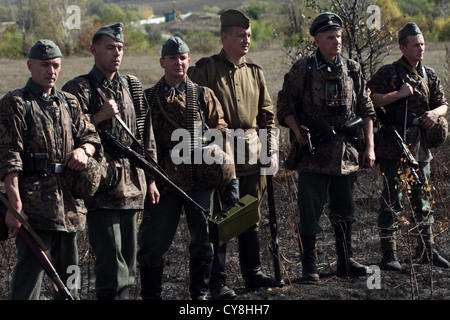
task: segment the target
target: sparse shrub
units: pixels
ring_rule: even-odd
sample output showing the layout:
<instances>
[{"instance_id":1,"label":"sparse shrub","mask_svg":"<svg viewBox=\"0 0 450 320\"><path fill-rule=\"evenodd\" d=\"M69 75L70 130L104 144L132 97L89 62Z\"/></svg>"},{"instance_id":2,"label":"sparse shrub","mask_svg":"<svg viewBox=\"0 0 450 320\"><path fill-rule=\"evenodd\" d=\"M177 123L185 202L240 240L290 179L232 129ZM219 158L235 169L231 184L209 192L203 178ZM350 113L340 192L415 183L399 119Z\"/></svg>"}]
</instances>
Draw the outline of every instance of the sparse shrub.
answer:
<instances>
[{"instance_id":1,"label":"sparse shrub","mask_svg":"<svg viewBox=\"0 0 450 320\"><path fill-rule=\"evenodd\" d=\"M219 44L219 39L212 33L208 31L202 30L204 31L190 31L184 36L184 40L188 43L191 51L194 52L204 53L208 53L215 50Z\"/></svg>"}]
</instances>

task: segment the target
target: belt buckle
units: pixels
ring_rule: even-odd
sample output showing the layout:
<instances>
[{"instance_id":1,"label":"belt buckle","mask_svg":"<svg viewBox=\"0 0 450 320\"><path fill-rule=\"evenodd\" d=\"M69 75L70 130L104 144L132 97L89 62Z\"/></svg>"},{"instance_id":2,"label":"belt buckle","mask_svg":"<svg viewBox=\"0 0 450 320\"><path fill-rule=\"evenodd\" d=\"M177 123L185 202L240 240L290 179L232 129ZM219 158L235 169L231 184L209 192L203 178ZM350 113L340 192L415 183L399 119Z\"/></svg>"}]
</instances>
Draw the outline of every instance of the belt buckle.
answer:
<instances>
[{"instance_id":1,"label":"belt buckle","mask_svg":"<svg viewBox=\"0 0 450 320\"><path fill-rule=\"evenodd\" d=\"M64 173L64 164L59 163L55 163L55 168L54 173L59 174Z\"/></svg>"}]
</instances>

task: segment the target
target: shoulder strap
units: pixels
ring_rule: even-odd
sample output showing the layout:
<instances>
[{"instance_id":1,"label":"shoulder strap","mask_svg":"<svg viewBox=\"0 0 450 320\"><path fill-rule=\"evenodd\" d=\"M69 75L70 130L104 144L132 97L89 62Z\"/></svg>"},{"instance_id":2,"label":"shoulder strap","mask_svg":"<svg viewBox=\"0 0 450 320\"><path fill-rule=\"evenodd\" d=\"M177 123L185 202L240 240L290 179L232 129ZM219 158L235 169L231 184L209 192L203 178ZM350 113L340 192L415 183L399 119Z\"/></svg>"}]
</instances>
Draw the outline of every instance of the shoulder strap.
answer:
<instances>
[{"instance_id":1,"label":"shoulder strap","mask_svg":"<svg viewBox=\"0 0 450 320\"><path fill-rule=\"evenodd\" d=\"M76 134L78 130L73 122L72 113L67 101L61 92L57 91L57 96L63 104L68 112L70 118L72 130L73 133Z\"/></svg>"},{"instance_id":2,"label":"shoulder strap","mask_svg":"<svg viewBox=\"0 0 450 320\"><path fill-rule=\"evenodd\" d=\"M403 61L401 60L399 60L399 62L402 66L411 71L417 76L419 77L425 86L426 87L428 94L430 91L427 82L427 80L426 80L418 73L416 69L412 67ZM425 75L426 77L426 72Z\"/></svg>"},{"instance_id":3,"label":"shoulder strap","mask_svg":"<svg viewBox=\"0 0 450 320\"><path fill-rule=\"evenodd\" d=\"M165 117L172 125L173 126L178 129L184 127L178 123L169 116L166 111L163 105L162 104L158 92L156 95L156 101L159 108L161 112Z\"/></svg>"},{"instance_id":4,"label":"shoulder strap","mask_svg":"<svg viewBox=\"0 0 450 320\"><path fill-rule=\"evenodd\" d=\"M312 78L312 74L314 59L314 57L308 57L306 61L306 70L305 75L303 80L305 89L310 90L312 89L311 84L312 86L312 82L310 81ZM305 84L305 82L308 86L307 88Z\"/></svg>"},{"instance_id":5,"label":"shoulder strap","mask_svg":"<svg viewBox=\"0 0 450 320\"><path fill-rule=\"evenodd\" d=\"M25 122L27 126L27 138L24 147L25 152L29 153L30 151L31 146L29 137L30 131L28 129L31 122L31 103L28 92L25 88L25 87L20 89L23 95L23 98L25 102L26 111L25 118Z\"/></svg>"},{"instance_id":6,"label":"shoulder strap","mask_svg":"<svg viewBox=\"0 0 450 320\"><path fill-rule=\"evenodd\" d=\"M19 90L23 93L23 97L25 102L26 109L25 120L27 124L27 126L30 122L31 118L31 102L27 91L24 87ZM72 117L72 113L66 99L65 98L58 90L57 92L57 96L63 104L69 115L71 123L72 131L74 134L77 133L77 129L73 122Z\"/></svg>"},{"instance_id":7,"label":"shoulder strap","mask_svg":"<svg viewBox=\"0 0 450 320\"><path fill-rule=\"evenodd\" d=\"M25 120L28 126L28 124L31 118L31 104L29 96L27 91L24 86L24 88L21 88L20 91L22 92L25 103L26 109Z\"/></svg>"}]
</instances>

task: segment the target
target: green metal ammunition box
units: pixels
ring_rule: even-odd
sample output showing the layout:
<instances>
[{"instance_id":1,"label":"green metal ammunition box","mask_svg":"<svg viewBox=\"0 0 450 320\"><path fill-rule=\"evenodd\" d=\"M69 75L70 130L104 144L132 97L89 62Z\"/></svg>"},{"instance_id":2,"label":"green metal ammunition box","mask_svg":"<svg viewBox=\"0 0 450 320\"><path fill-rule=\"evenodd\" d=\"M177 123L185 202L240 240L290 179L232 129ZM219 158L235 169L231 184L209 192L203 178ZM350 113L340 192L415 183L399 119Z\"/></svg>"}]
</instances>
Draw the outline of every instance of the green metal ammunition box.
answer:
<instances>
[{"instance_id":1,"label":"green metal ammunition box","mask_svg":"<svg viewBox=\"0 0 450 320\"><path fill-rule=\"evenodd\" d=\"M221 246L231 239L255 225L259 221L258 208L258 199L250 195L246 195L239 200L235 205L227 208L215 216L208 219L210 240L215 245Z\"/></svg>"}]
</instances>

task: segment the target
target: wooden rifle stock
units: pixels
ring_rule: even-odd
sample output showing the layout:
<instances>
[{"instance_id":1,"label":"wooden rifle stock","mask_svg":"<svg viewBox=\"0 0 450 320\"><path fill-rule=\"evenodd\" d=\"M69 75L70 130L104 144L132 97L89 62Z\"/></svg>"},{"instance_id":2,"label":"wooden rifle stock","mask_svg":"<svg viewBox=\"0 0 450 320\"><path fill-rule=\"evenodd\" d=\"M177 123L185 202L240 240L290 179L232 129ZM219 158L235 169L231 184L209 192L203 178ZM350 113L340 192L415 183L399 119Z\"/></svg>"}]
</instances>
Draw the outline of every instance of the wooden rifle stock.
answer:
<instances>
[{"instance_id":1,"label":"wooden rifle stock","mask_svg":"<svg viewBox=\"0 0 450 320\"><path fill-rule=\"evenodd\" d=\"M52 263L48 250L45 245L39 237L34 231L25 219L13 208L9 202L4 196L3 194L0 194L0 199L3 204L22 224L19 230L18 234L35 257L44 270L50 278L55 286L55 290L69 300L74 300L67 287L63 283L60 278ZM4 213L6 216L6 210Z\"/></svg>"},{"instance_id":2,"label":"wooden rifle stock","mask_svg":"<svg viewBox=\"0 0 450 320\"><path fill-rule=\"evenodd\" d=\"M279 286L282 282L281 265L279 248L278 235L278 231L274 193L273 182L272 175L268 174L266 177L267 190L268 202L269 220L269 224L271 236L271 251L273 258L274 270L276 282ZM269 159L271 155L270 144L270 134L267 134L267 150ZM264 128L267 129L266 117L266 113L264 113Z\"/></svg>"},{"instance_id":3,"label":"wooden rifle stock","mask_svg":"<svg viewBox=\"0 0 450 320\"><path fill-rule=\"evenodd\" d=\"M74 300L74 299L67 287L63 283L55 269L53 265L43 250L36 241L30 234L27 230L21 227L18 234L35 257L46 273L50 278L54 284L57 290L56 291L64 296L67 300Z\"/></svg>"}]
</instances>

